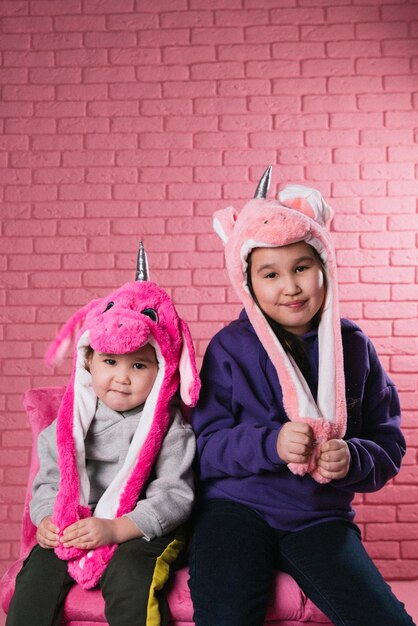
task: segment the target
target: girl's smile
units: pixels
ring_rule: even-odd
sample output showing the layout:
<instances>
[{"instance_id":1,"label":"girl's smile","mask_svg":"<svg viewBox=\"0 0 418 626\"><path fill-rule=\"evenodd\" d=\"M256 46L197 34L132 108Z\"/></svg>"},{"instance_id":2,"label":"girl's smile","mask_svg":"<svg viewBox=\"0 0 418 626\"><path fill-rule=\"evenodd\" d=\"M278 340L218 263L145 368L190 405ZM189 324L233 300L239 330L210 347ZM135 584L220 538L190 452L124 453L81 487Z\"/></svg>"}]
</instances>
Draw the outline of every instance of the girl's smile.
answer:
<instances>
[{"instance_id":1,"label":"girl's smile","mask_svg":"<svg viewBox=\"0 0 418 626\"><path fill-rule=\"evenodd\" d=\"M325 283L321 263L313 248L305 242L301 241L287 246L268 248L255 248L251 254L251 276L252 286L259 305L263 312L279 324L286 330L297 335L303 334L311 328L313 319L320 309L323 303L325 294Z\"/></svg>"},{"instance_id":2,"label":"girl's smile","mask_svg":"<svg viewBox=\"0 0 418 626\"><path fill-rule=\"evenodd\" d=\"M286 306L292 309L298 309L302 307L306 302L306 300L302 300L300 301L292 301L288 303L283 305L284 306Z\"/></svg>"}]
</instances>

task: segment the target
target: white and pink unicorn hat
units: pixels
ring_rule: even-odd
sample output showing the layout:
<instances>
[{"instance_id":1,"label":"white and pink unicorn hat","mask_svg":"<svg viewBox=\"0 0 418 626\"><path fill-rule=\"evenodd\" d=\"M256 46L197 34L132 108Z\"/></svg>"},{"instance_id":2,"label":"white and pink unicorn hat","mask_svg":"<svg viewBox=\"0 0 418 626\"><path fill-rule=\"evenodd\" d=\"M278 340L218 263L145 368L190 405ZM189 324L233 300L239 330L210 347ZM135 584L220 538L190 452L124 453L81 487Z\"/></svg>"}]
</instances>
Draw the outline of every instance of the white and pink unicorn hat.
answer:
<instances>
[{"instance_id":1,"label":"white and pink unicorn hat","mask_svg":"<svg viewBox=\"0 0 418 626\"><path fill-rule=\"evenodd\" d=\"M47 354L47 361L51 363L61 356L70 343L75 340L73 370L59 409L57 420L57 440L60 483L53 516L55 524L62 529L82 518L91 516L92 512L88 506L89 482L86 470L84 440L95 413L97 399L91 384L91 376L86 367L86 350L89 346L100 353L120 354L135 351L149 343L155 350L158 363L158 374L150 394L146 400L140 420L123 465L98 502L93 515L100 518L115 518L132 511L148 478L168 427L170 416L170 404L179 388L182 401L189 406L194 406L197 401L200 387L190 332L187 325L178 315L172 301L166 292L154 283L148 281L148 270L145 252L141 243L138 258L137 281L127 283L106 297L92 301L73 315L61 329ZM59 557L68 561L68 571L75 580L85 588L95 587L117 546L109 545L89 551L60 546L56 550Z\"/></svg>"},{"instance_id":2,"label":"white and pink unicorn hat","mask_svg":"<svg viewBox=\"0 0 418 626\"><path fill-rule=\"evenodd\" d=\"M332 216L332 210L317 190L298 185L289 186L280 191L277 200L266 200L272 170L271 165L263 175L258 185L254 199L247 203L239 213L231 206L215 212L213 224L215 230L225 245L226 266L232 283L264 348L276 369L282 390L285 410L290 420L307 422L311 425L317 444L332 438L340 438L345 434L347 417L341 331L338 298L337 269L333 245L327 227ZM247 258L254 248L284 246L304 240L317 251L323 263L326 281L326 294L318 330L319 352L319 377L316 403L304 378L295 362L285 351L250 293L247 281ZM316 455L312 454L309 464L290 464L289 468L296 474L303 475L308 472L319 482L327 482L316 470Z\"/></svg>"}]
</instances>

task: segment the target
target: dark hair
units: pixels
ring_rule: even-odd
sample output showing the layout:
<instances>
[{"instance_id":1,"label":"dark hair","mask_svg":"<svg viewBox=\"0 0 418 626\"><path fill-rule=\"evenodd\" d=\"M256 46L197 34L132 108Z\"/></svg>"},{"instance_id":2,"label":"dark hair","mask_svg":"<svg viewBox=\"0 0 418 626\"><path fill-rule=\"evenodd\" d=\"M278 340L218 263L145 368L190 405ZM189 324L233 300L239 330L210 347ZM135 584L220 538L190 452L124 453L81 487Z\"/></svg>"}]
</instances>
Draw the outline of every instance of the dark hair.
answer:
<instances>
[{"instance_id":1,"label":"dark hair","mask_svg":"<svg viewBox=\"0 0 418 626\"><path fill-rule=\"evenodd\" d=\"M262 312L272 330L287 354L292 357L306 379L310 369L308 356L305 347L304 342L295 334L285 329L277 322L264 312L259 304L252 284L251 271L251 251L247 258L247 268L246 272L248 289L254 301ZM320 311L313 317L313 323L318 325L321 315ZM323 262L316 250L312 248L323 269Z\"/></svg>"},{"instance_id":2,"label":"dark hair","mask_svg":"<svg viewBox=\"0 0 418 626\"><path fill-rule=\"evenodd\" d=\"M92 356L94 352L93 348L89 345L87 345L85 351L85 369L88 371L90 371L89 366L90 368L90 361Z\"/></svg>"}]
</instances>

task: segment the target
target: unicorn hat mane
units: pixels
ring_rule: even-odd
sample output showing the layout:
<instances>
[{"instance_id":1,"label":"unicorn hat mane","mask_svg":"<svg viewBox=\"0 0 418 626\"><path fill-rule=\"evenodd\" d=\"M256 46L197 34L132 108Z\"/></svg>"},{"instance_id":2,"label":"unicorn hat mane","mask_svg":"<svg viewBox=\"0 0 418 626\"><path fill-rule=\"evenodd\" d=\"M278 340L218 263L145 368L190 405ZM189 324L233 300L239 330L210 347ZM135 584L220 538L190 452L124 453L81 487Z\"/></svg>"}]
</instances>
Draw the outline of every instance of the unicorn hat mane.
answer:
<instances>
[{"instance_id":1,"label":"unicorn hat mane","mask_svg":"<svg viewBox=\"0 0 418 626\"><path fill-rule=\"evenodd\" d=\"M338 299L337 269L333 244L327 229L332 216L332 210L317 190L298 185L287 186L278 194L278 200L268 200L267 196L272 170L271 165L262 176L253 199L245 205L239 213L232 206L215 212L213 222L214 228L224 243L226 265L231 282L244 306L250 321L275 368L282 388L284 408L290 420L307 422L312 426L316 443L332 438L344 436L346 428L346 406L341 332ZM326 280L326 293L318 329L319 359L319 376L317 397L315 401L305 379L294 360L287 354L269 324L264 314L252 297L247 280L248 257L255 248L283 246L304 241L316 250L321 259ZM326 482L316 470L316 451L307 464L290 464L289 468L296 474L303 475L308 472L319 482Z\"/></svg>"},{"instance_id":2,"label":"unicorn hat mane","mask_svg":"<svg viewBox=\"0 0 418 626\"><path fill-rule=\"evenodd\" d=\"M145 252L141 244L138 259L137 280L125 284L107 296L90 302L70 318L58 334L46 355L49 363L59 358L70 343L75 342L73 369L60 406L57 419L57 436L58 462L61 478L53 516L55 524L62 530L79 519L93 515L102 518L115 518L132 511L148 479L169 424L171 402L179 388L181 398L186 405L193 406L197 402L200 386L190 332L187 325L179 316L168 294L156 284L148 281L148 268ZM100 499L93 514L88 505L89 483L86 468L84 440L95 414L97 401L91 382L91 375L86 367L86 352L89 347L102 353L119 354L133 352L147 344L154 348L158 364L158 373L151 391L145 402L139 422L124 463ZM59 557L68 560L68 569L73 578L85 588L95 587L116 548L115 544L88 551L74 548L66 548L61 544L56 550Z\"/></svg>"}]
</instances>

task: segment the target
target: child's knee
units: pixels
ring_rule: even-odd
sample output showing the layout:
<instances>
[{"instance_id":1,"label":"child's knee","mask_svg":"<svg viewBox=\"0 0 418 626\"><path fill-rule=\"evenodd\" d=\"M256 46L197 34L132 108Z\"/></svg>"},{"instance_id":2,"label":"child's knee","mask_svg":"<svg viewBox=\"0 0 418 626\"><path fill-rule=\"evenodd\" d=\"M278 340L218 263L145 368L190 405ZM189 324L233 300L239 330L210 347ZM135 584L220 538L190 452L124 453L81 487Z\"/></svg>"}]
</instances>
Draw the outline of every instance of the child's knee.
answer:
<instances>
[{"instance_id":1,"label":"child's knee","mask_svg":"<svg viewBox=\"0 0 418 626\"><path fill-rule=\"evenodd\" d=\"M126 594L126 588L131 588L137 590L139 586L145 589L149 589L161 563L164 559L162 557L165 549L170 542L170 538L160 538L149 542L142 539L136 539L120 544L117 549L101 578L100 584L105 593L108 588L116 589L117 587Z\"/></svg>"},{"instance_id":2,"label":"child's knee","mask_svg":"<svg viewBox=\"0 0 418 626\"><path fill-rule=\"evenodd\" d=\"M67 574L67 562L62 560L55 554L54 550L46 549L42 548L38 545L33 548L33 549L25 561L22 570L33 571L35 576L42 572L46 577L50 571L54 576L58 573Z\"/></svg>"}]
</instances>

